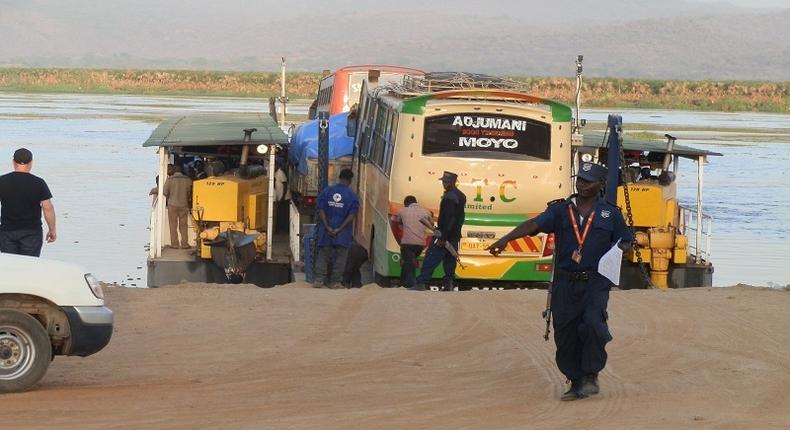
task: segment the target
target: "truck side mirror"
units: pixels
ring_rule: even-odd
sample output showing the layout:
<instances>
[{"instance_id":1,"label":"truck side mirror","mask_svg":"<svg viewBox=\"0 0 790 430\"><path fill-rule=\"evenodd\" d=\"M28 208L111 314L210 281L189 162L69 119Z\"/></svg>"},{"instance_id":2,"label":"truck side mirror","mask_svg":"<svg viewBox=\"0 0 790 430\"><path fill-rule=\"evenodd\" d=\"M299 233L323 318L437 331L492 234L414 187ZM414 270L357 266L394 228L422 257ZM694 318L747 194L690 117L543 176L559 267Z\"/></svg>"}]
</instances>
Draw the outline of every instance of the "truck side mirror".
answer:
<instances>
[{"instance_id":1,"label":"truck side mirror","mask_svg":"<svg viewBox=\"0 0 790 430\"><path fill-rule=\"evenodd\" d=\"M353 139L356 135L357 131L357 118L353 118L349 117L347 120L346 127L346 133L348 137L352 137Z\"/></svg>"},{"instance_id":2,"label":"truck side mirror","mask_svg":"<svg viewBox=\"0 0 790 430\"><path fill-rule=\"evenodd\" d=\"M317 118L318 99L315 99L311 104L308 109L308 120L313 120Z\"/></svg>"}]
</instances>

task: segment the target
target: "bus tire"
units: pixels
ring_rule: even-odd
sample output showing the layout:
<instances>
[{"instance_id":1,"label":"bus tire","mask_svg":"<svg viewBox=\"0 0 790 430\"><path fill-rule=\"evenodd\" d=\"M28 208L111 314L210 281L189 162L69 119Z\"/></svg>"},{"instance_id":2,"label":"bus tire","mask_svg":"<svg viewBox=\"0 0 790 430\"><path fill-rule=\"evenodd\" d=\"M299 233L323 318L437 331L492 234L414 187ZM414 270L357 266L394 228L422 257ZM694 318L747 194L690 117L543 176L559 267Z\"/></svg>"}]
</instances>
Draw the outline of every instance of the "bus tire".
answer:
<instances>
[{"instance_id":1,"label":"bus tire","mask_svg":"<svg viewBox=\"0 0 790 430\"><path fill-rule=\"evenodd\" d=\"M375 256L374 248L375 228L371 225L371 236L369 248L369 253L368 262L370 266L370 280L378 285L383 288L388 288L391 286L390 279L380 274L376 270L375 265L374 254Z\"/></svg>"},{"instance_id":2,"label":"bus tire","mask_svg":"<svg viewBox=\"0 0 790 430\"><path fill-rule=\"evenodd\" d=\"M370 262L365 262L360 269L360 281L363 286L368 284L375 283L375 279L373 267Z\"/></svg>"},{"instance_id":3,"label":"bus tire","mask_svg":"<svg viewBox=\"0 0 790 430\"><path fill-rule=\"evenodd\" d=\"M2 309L0 313L0 393L17 392L26 391L39 382L46 372L52 357L52 349L49 337L45 328L34 318L26 313L11 309Z\"/></svg>"},{"instance_id":4,"label":"bus tire","mask_svg":"<svg viewBox=\"0 0 790 430\"><path fill-rule=\"evenodd\" d=\"M383 288L390 288L393 286L391 278L385 276L378 273L377 273L374 268L373 273L374 282Z\"/></svg>"}]
</instances>

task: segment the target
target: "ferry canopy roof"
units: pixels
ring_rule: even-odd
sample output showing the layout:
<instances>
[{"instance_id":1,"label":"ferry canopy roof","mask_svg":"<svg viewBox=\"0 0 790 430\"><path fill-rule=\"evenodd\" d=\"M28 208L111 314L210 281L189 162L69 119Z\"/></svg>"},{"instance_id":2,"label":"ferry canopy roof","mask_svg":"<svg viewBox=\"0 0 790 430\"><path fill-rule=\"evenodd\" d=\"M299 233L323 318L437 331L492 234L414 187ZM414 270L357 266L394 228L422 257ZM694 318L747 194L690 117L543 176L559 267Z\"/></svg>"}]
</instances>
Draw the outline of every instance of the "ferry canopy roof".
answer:
<instances>
[{"instance_id":1,"label":"ferry canopy roof","mask_svg":"<svg viewBox=\"0 0 790 430\"><path fill-rule=\"evenodd\" d=\"M626 133L623 139L622 145L624 150L633 151L645 151L653 153L668 153L679 156L696 160L701 156L705 157L710 156L723 156L719 153L685 146L674 143L672 150L668 151L666 141L657 141L629 138ZM600 132L585 132L583 135L583 143L580 147L597 148L603 148L609 146L604 139L604 133Z\"/></svg>"},{"instance_id":2,"label":"ferry canopy roof","mask_svg":"<svg viewBox=\"0 0 790 430\"><path fill-rule=\"evenodd\" d=\"M142 146L147 147L202 146L237 145L252 144L250 145L271 144L287 145L289 140L287 136L267 113L204 113L173 117L162 122L152 133ZM245 136L244 129L257 128L251 135L251 141L247 143L243 141Z\"/></svg>"}]
</instances>

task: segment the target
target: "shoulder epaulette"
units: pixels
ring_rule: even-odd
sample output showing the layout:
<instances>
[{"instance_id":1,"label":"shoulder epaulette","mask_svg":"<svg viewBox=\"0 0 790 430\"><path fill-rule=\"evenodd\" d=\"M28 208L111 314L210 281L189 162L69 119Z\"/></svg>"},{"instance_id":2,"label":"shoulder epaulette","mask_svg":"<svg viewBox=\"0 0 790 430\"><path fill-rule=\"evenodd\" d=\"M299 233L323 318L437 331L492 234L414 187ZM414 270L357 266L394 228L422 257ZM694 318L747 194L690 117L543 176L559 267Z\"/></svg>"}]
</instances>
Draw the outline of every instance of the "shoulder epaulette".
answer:
<instances>
[{"instance_id":1,"label":"shoulder epaulette","mask_svg":"<svg viewBox=\"0 0 790 430\"><path fill-rule=\"evenodd\" d=\"M555 204L562 203L568 200L566 199L557 199L550 201L547 203L547 207L549 207Z\"/></svg>"}]
</instances>

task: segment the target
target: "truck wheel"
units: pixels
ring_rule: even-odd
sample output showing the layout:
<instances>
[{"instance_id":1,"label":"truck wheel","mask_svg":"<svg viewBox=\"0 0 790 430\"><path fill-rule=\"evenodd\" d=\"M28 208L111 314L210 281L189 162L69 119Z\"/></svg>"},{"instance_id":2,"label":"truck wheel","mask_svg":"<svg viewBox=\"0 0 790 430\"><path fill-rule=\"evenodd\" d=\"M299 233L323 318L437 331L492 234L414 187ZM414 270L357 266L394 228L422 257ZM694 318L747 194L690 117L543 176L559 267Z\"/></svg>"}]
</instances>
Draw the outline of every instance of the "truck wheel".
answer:
<instances>
[{"instance_id":1,"label":"truck wheel","mask_svg":"<svg viewBox=\"0 0 790 430\"><path fill-rule=\"evenodd\" d=\"M33 317L25 313L8 309L0 311L0 393L25 391L33 386L43 377L47 370L52 356L51 344L45 328Z\"/></svg>"},{"instance_id":2,"label":"truck wheel","mask_svg":"<svg viewBox=\"0 0 790 430\"><path fill-rule=\"evenodd\" d=\"M363 286L374 282L375 278L374 277L372 265L368 262L365 262L360 268L360 279Z\"/></svg>"}]
</instances>

